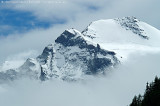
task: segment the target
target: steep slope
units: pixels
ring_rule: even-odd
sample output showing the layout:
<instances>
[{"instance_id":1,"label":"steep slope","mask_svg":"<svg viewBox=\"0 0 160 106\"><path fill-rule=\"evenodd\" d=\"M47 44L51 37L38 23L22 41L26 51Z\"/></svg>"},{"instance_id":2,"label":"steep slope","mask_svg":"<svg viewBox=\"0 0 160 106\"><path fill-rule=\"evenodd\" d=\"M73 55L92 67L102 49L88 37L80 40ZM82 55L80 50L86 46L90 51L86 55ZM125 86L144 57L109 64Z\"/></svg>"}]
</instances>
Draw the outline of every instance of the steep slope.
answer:
<instances>
[{"instance_id":1,"label":"steep slope","mask_svg":"<svg viewBox=\"0 0 160 106\"><path fill-rule=\"evenodd\" d=\"M160 31L157 29L151 26L146 23L141 21L134 17L126 17L122 18L110 19L104 20L100 20L90 23L88 27L83 31L82 32L84 36L88 37L88 40L99 44L104 48L108 48L106 49L114 51L120 56L118 57L123 57L123 60L122 58L118 58L122 60L122 61L126 59L131 52L142 51L146 52L147 51L151 51L158 50L159 52L160 42Z\"/></svg>"},{"instance_id":2,"label":"steep slope","mask_svg":"<svg viewBox=\"0 0 160 106\"><path fill-rule=\"evenodd\" d=\"M54 44L49 45L44 49L42 54L35 59L28 59L19 69L28 74L31 74L31 76L35 75L34 73L42 80L44 80L52 78L56 78L64 80L74 80L81 79L85 75L93 75L101 73L105 73L105 70L114 66L119 63L118 59L115 56L115 52L109 51L106 50L101 48L99 44L95 44L86 40L84 36L78 31L74 29L69 29L71 30L66 30L56 39Z\"/></svg>"},{"instance_id":3,"label":"steep slope","mask_svg":"<svg viewBox=\"0 0 160 106\"><path fill-rule=\"evenodd\" d=\"M56 39L54 43L49 45L43 50L42 54L35 59L31 58L27 59L25 63L20 67L16 69L7 70L6 72L0 72L0 76L7 76L5 77L0 77L1 79L5 80L5 78L10 79L10 78L14 80L18 77L22 77L29 76L30 78L34 78L42 80L53 79L53 78L70 81L82 79L87 75L105 74L106 71L109 70L125 60L126 60L129 55L134 52L139 52L143 53L150 52L155 52L160 51L160 42L159 44L160 36L160 31L157 29L139 20L134 17L123 17L125 18L120 18L104 20L99 20L91 23L84 31L80 32L74 29L66 30Z\"/></svg>"},{"instance_id":4,"label":"steep slope","mask_svg":"<svg viewBox=\"0 0 160 106\"><path fill-rule=\"evenodd\" d=\"M87 36L93 39L91 40L98 43L134 43L142 44L155 45L160 45L160 43L156 40L159 39L160 39L160 35L159 37L160 31L153 27L141 21L134 17L125 17L123 18L110 19L104 20L100 20L90 23L90 25L83 31L81 32L85 35L83 36Z\"/></svg>"}]
</instances>

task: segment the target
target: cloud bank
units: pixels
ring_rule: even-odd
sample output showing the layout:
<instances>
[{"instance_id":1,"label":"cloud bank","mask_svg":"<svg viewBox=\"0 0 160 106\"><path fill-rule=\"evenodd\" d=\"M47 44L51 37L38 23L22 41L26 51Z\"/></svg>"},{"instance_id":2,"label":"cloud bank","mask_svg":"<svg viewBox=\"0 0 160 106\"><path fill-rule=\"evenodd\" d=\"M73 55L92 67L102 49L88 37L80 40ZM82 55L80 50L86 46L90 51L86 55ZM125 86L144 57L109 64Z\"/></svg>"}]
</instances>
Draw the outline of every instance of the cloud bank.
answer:
<instances>
[{"instance_id":1,"label":"cloud bank","mask_svg":"<svg viewBox=\"0 0 160 106\"><path fill-rule=\"evenodd\" d=\"M155 76L160 74L159 69L159 65L160 55L158 54L149 54L141 55L133 54L131 58L129 58L127 62L123 64L118 68L110 73L109 72L107 76L102 77L88 78L81 82L76 82L70 83L53 80L54 81L41 82L25 79L13 82L8 85L0 85L0 105L5 106L41 106L57 106L55 105L62 106L98 106L98 105L105 106L125 106L131 103L133 96L139 94L139 93L143 94L146 84L147 80L149 82L153 80Z\"/></svg>"}]
</instances>

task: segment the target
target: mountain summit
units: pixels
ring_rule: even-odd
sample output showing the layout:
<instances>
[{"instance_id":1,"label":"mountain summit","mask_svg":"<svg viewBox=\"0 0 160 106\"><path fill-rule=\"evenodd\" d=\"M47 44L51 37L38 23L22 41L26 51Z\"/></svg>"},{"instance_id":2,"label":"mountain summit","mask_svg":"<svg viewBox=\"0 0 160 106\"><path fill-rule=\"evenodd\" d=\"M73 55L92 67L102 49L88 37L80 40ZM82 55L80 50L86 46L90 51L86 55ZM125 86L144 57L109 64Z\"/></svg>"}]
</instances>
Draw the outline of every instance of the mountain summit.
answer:
<instances>
[{"instance_id":1,"label":"mountain summit","mask_svg":"<svg viewBox=\"0 0 160 106\"><path fill-rule=\"evenodd\" d=\"M37 79L38 77L42 80L44 80L52 78L56 78L64 80L74 80L81 79L83 75L93 75L101 73L105 73L105 70L114 66L119 63L119 62L115 55L116 53L112 51L104 50L106 49L101 48L99 44L94 44L94 43L87 40L85 38L80 32L74 29L69 29L71 30L66 30L56 39L54 44L51 44L46 47L43 51L41 55L40 55L35 59L29 59L19 68L27 73L29 72L33 76L33 72L37 73Z\"/></svg>"},{"instance_id":2,"label":"mountain summit","mask_svg":"<svg viewBox=\"0 0 160 106\"><path fill-rule=\"evenodd\" d=\"M84 31L82 31L83 35L87 36L93 39L91 40L98 43L130 43L134 42L140 44L152 44L150 45L156 44L154 45L160 44L156 39L160 39L159 33L160 34L159 30L151 26L146 23L141 21L134 17L125 17L121 18L117 18L113 19L101 20L95 21L90 23Z\"/></svg>"},{"instance_id":3,"label":"mountain summit","mask_svg":"<svg viewBox=\"0 0 160 106\"><path fill-rule=\"evenodd\" d=\"M42 81L55 78L67 81L70 81L82 79L86 76L89 75L105 74L105 73L113 68L125 59L127 59L127 55L132 51L143 50L151 50L155 48L160 46L159 39L160 41L160 31L157 29L141 21L134 17L125 17L123 18L119 18L103 20L99 20L91 23L81 32L75 29L65 30L59 37L55 39L54 43L49 45L45 47L41 55L34 59L32 58L27 59L23 65L16 69L11 69L4 72L0 72L0 79L3 80L15 79L19 77L28 76L31 78L41 79Z\"/></svg>"}]
</instances>

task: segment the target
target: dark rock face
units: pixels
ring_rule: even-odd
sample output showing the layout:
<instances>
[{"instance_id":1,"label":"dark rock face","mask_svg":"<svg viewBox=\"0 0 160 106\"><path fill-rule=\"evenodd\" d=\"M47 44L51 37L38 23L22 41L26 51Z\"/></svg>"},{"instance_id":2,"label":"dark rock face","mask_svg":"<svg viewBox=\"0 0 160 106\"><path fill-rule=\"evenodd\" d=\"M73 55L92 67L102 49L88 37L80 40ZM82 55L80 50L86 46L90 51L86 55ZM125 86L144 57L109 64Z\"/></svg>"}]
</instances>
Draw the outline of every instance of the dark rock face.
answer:
<instances>
[{"instance_id":1,"label":"dark rock face","mask_svg":"<svg viewBox=\"0 0 160 106\"><path fill-rule=\"evenodd\" d=\"M41 71L39 79L42 81L48 80L47 79L46 74L41 66Z\"/></svg>"},{"instance_id":2,"label":"dark rock face","mask_svg":"<svg viewBox=\"0 0 160 106\"><path fill-rule=\"evenodd\" d=\"M66 30L54 41L57 43L59 43L66 47L69 46L85 46L86 45L86 41L80 36L77 37L76 34L77 36L76 32L75 34L70 33L70 32Z\"/></svg>"},{"instance_id":3,"label":"dark rock face","mask_svg":"<svg viewBox=\"0 0 160 106\"><path fill-rule=\"evenodd\" d=\"M114 60L112 61L116 61L118 64L118 61L115 56L116 53L111 51L106 51L108 50L101 49L100 45L98 43L96 46L92 44L87 43L87 42L82 36L78 36L78 35L75 31L75 34L71 33L68 31L64 31L55 41L55 42L60 44L64 46L65 47L71 47L76 46L80 48L81 49L86 51L86 55L88 52L89 54L89 58L87 58L87 54L86 56L81 56L81 54L79 53L72 53L72 56L76 55L77 59L74 59L71 61L76 62L78 58L80 60L87 65L88 68L87 68L86 72L83 73L87 74L96 74L103 70L106 67L108 67L114 64L110 61L112 60L104 56L109 56L113 57ZM103 56L101 57L97 56L99 55Z\"/></svg>"},{"instance_id":4,"label":"dark rock face","mask_svg":"<svg viewBox=\"0 0 160 106\"><path fill-rule=\"evenodd\" d=\"M121 26L127 30L130 30L134 33L138 35L143 38L148 40L150 38L148 36L144 35L143 30L144 32L144 30L140 28L138 24L139 20L137 18L133 17L126 17L122 18L116 18L115 21L117 21Z\"/></svg>"},{"instance_id":5,"label":"dark rock face","mask_svg":"<svg viewBox=\"0 0 160 106\"><path fill-rule=\"evenodd\" d=\"M88 61L88 70L86 74L96 74L102 72L103 72L104 68L109 66L113 64L112 63L110 59L104 58L95 58Z\"/></svg>"},{"instance_id":6,"label":"dark rock face","mask_svg":"<svg viewBox=\"0 0 160 106\"><path fill-rule=\"evenodd\" d=\"M45 64L48 57L49 56L54 54L53 48L51 43L49 46L45 47L45 48L40 56L37 57L37 60L44 64Z\"/></svg>"},{"instance_id":7,"label":"dark rock face","mask_svg":"<svg viewBox=\"0 0 160 106\"><path fill-rule=\"evenodd\" d=\"M35 59L31 58L27 59L25 63L20 67L16 70L7 70L7 72L3 73L4 72L0 72L0 81L17 79L19 77L27 77L41 80L42 81L48 80L54 78L56 78L67 81L75 81L80 79L84 79L81 77L84 75L94 75L104 73L105 69L111 66L113 66L119 62L115 55L115 52L109 51L102 49L100 45L98 44L95 45L94 43L87 40L85 38L81 33L73 29L73 30L68 31L68 30L64 31L55 41L55 45L51 44L44 48L44 49L41 55L40 55Z\"/></svg>"},{"instance_id":8,"label":"dark rock face","mask_svg":"<svg viewBox=\"0 0 160 106\"><path fill-rule=\"evenodd\" d=\"M115 53L111 51L107 51L103 49L101 49L99 44L96 45L98 46L91 45L93 44L88 44L84 38L80 36L77 36L76 31L75 34L73 34L67 31L65 31L61 34L62 35L58 37L55 41L55 42L60 44L66 47L69 46L77 46L81 49L85 49L83 48L88 49L86 50L92 54L93 53L99 53L105 55L109 54L111 55L115 55Z\"/></svg>"}]
</instances>

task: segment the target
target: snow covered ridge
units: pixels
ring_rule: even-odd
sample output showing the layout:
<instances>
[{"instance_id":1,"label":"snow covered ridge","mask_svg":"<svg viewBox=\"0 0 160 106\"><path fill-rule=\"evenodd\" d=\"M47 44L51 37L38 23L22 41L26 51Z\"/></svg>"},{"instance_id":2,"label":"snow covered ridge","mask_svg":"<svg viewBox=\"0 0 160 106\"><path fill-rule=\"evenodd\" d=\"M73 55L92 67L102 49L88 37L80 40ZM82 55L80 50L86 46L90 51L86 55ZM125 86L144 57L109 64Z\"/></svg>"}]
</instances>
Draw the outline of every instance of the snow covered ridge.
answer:
<instances>
[{"instance_id":1,"label":"snow covered ridge","mask_svg":"<svg viewBox=\"0 0 160 106\"><path fill-rule=\"evenodd\" d=\"M31 58L27 59L25 63L21 66L15 69L6 70L5 72L0 72L0 82L12 80L23 77L29 77L34 79L43 80L41 81L52 79L58 79L67 81L71 81L80 80L84 78L89 75L95 75L104 74L109 71L116 66L128 56L128 53L144 50L142 52L150 50L151 51L159 50L160 44L159 42L160 38L160 31L157 29L139 20L134 17L123 17L125 18L120 18L104 20L99 20L91 23L84 31L80 32L78 30L71 28L73 29L66 30L56 39L54 43L49 45L45 47L41 55L36 58Z\"/></svg>"},{"instance_id":2,"label":"snow covered ridge","mask_svg":"<svg viewBox=\"0 0 160 106\"><path fill-rule=\"evenodd\" d=\"M9 70L4 73L0 73L0 75L5 76L3 75L7 76L8 74L7 80L11 77L11 81L17 78L17 76L22 76L26 77L29 76L30 78L39 79L43 81L45 80L57 78L57 79L70 81L82 79L85 75L89 75L104 74L107 69L112 68L117 65L120 61L115 57L116 53L115 52L106 50L101 48L100 44L95 44L91 42L86 40L84 36L78 31L74 29L69 29L71 30L66 30L56 39L54 44L51 44L46 47L43 51L41 55L40 55L35 59L30 58L26 60L26 61L22 66L15 70ZM11 76L13 75L6 73L11 73L12 72L14 76L12 78Z\"/></svg>"},{"instance_id":3,"label":"snow covered ridge","mask_svg":"<svg viewBox=\"0 0 160 106\"><path fill-rule=\"evenodd\" d=\"M39 67L39 69L31 69L37 72L39 71L38 77L42 80L50 79L52 78L56 78L64 80L76 80L81 79L85 75L91 75L100 73L104 73L104 69L115 65L119 62L117 58L116 59L115 54L114 52L101 49L100 45L97 44L96 46L93 44L89 43L85 40L81 34L81 33L74 29L69 29L71 30L66 30L56 39L54 44L49 45L44 49L42 54L36 58L38 65L35 62L35 67ZM25 70L28 72L31 68L33 66L29 65L30 66L21 70Z\"/></svg>"},{"instance_id":4,"label":"snow covered ridge","mask_svg":"<svg viewBox=\"0 0 160 106\"><path fill-rule=\"evenodd\" d=\"M147 45L153 45L155 46L160 45L160 43L157 42L159 42L158 39L160 39L160 35L159 37L160 32L159 30L153 27L146 23L141 21L134 17L125 17L123 18L107 19L95 21L90 23L82 32L83 35L87 37L93 39L90 41L92 41L99 44L106 43L122 43L120 44L129 43L133 43Z\"/></svg>"},{"instance_id":5,"label":"snow covered ridge","mask_svg":"<svg viewBox=\"0 0 160 106\"><path fill-rule=\"evenodd\" d=\"M125 17L123 18L115 18L114 20L124 28L127 30L130 30L134 33L138 35L143 38L148 40L150 38L144 34L147 34L144 32L144 29L140 28L138 24L140 22L137 18L133 17Z\"/></svg>"}]
</instances>

